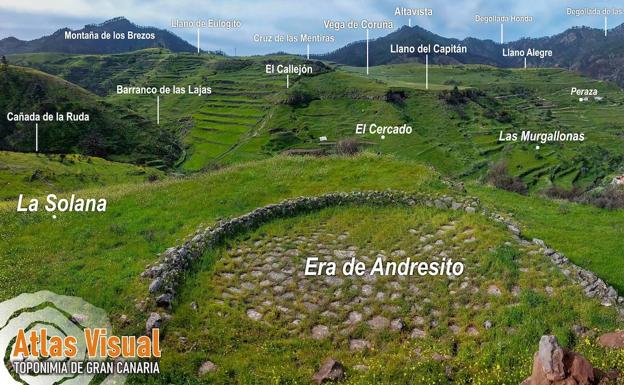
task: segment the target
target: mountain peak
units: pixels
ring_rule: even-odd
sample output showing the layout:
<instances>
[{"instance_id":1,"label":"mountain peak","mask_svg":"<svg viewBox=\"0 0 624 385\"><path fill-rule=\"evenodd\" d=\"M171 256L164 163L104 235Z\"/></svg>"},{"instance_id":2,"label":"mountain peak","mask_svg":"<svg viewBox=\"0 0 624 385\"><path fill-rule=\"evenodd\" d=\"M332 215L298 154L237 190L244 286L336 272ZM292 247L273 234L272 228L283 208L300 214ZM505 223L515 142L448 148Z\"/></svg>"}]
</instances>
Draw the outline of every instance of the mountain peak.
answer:
<instances>
[{"instance_id":1,"label":"mountain peak","mask_svg":"<svg viewBox=\"0 0 624 385\"><path fill-rule=\"evenodd\" d=\"M98 28L114 26L137 26L125 17L124 16L120 16L105 21L101 23L97 24L91 24L85 25L85 28Z\"/></svg>"},{"instance_id":2,"label":"mountain peak","mask_svg":"<svg viewBox=\"0 0 624 385\"><path fill-rule=\"evenodd\" d=\"M54 34L36 39L31 41L5 40L0 41L0 54L46 52L56 52L78 54L101 54L120 53L149 48L165 48L175 52L195 52L196 48L189 43L167 30L146 26L140 26L133 23L125 17L121 16L110 19L98 24L86 24L83 29L74 31L66 27L58 30ZM103 41L99 39L77 39L69 40L64 37L67 31L79 33L86 32L113 32L125 33L129 31L147 33L154 37L150 39L141 39L137 40L125 39Z\"/></svg>"}]
</instances>

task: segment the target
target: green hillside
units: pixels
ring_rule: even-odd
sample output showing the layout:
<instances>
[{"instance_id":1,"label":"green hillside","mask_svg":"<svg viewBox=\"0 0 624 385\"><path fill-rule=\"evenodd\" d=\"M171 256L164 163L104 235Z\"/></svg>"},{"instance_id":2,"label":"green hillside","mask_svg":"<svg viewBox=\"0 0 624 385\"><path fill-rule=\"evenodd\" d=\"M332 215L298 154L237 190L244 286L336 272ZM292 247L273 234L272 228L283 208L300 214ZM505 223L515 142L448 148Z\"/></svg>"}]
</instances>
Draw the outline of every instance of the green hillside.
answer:
<instances>
[{"instance_id":1,"label":"green hillside","mask_svg":"<svg viewBox=\"0 0 624 385\"><path fill-rule=\"evenodd\" d=\"M360 138L370 150L425 162L450 176L471 179L483 177L491 163L505 159L510 172L524 181L531 191L539 191L554 184L567 188L575 186L585 190L600 186L624 167L624 153L621 133L624 123L621 107L624 99L618 87L608 83L592 80L561 69L501 69L479 65L444 66L432 65L429 71L429 89L425 89L425 66L415 63L371 67L369 76L359 67L329 67L318 62L308 62L315 67L315 76L291 77L289 90L285 86L285 76L264 74L264 65L268 63L305 63L302 59L290 56L274 56L235 58L206 54L175 54L165 50L152 49L117 55L73 55L51 54L12 55L10 61L53 73L101 95L112 105L127 107L153 121L156 112L154 97L115 95L115 87L119 84L141 86L158 85L203 85L212 87L213 94L202 97L183 95L168 95L161 97L161 123L184 142L186 150L179 163L181 171L194 171L247 160L261 159L289 149L328 149L319 145L319 137L326 136L330 142L355 136L355 125L361 123L391 125L409 124L415 130L411 135L389 136L382 141L378 135L365 135ZM555 143L499 142L499 133L518 133L524 130L543 132L584 133L587 139L581 143ZM569 92L572 87L597 89L602 100L583 102Z\"/></svg>"},{"instance_id":2,"label":"green hillside","mask_svg":"<svg viewBox=\"0 0 624 385\"><path fill-rule=\"evenodd\" d=\"M412 135L388 136L383 140L377 135L366 135L361 138L373 144L376 151L396 154L403 158L423 161L452 176L470 179L483 176L490 162L506 159L512 174L519 176L535 191L554 184L570 187L592 188L605 182L611 174L624 167L621 131L624 127L624 116L621 109L624 99L619 88L608 83L593 81L560 69L503 70L484 66L431 66L429 73L429 89L425 90L425 66L417 64L372 67L369 76L360 68L340 68L334 73L300 81L290 92L304 91L311 101L307 105L279 107L268 125L269 130L283 132L294 131L296 139L291 140L290 145L312 146L322 135L334 140L354 135L356 123L392 125L407 123L415 129ZM523 130L542 132L585 132L586 140L581 143L554 143L499 142L499 133L518 133ZM597 89L603 100L582 103L570 93L571 87Z\"/></svg>"},{"instance_id":3,"label":"green hillside","mask_svg":"<svg viewBox=\"0 0 624 385\"><path fill-rule=\"evenodd\" d=\"M20 193L31 197L54 193L63 193L86 188L108 186L127 183L141 183L161 179L165 177L164 173L158 169L142 167L123 163L112 162L99 158L73 154L65 155L20 153L0 151L0 201L15 199Z\"/></svg>"},{"instance_id":4,"label":"green hillside","mask_svg":"<svg viewBox=\"0 0 624 385\"><path fill-rule=\"evenodd\" d=\"M335 2L301 2L285 8L283 2L210 4L154 2L149 9L136 3L76 1L67 10L25 2L0 9L13 21L0 31L0 78L0 346L7 345L0 367L0 381L79 383L167 385L624 385L624 85L624 23L624 8L566 7L566 22L587 20L602 28L574 26L552 36L532 37L541 18L518 9L561 12L561 1L554 6L479 2L479 12L470 4L361 4L356 11ZM470 38L448 38L417 26L423 22L445 33L457 29L463 16L470 16ZM113 12L156 26L139 26L122 15L101 23L76 27L86 16ZM546 30L557 31L563 19L552 19ZM526 25L528 37L511 40ZM462 15L449 25L448 14Z\"/></svg>"},{"instance_id":5,"label":"green hillside","mask_svg":"<svg viewBox=\"0 0 624 385\"><path fill-rule=\"evenodd\" d=\"M8 66L0 72L0 82L3 92L0 98L0 109L7 112L0 115L0 149L14 151L35 152L35 121L9 121L8 112L29 114L36 113L41 116L47 113L64 116L66 120L39 121L39 150L45 153L79 153L107 158L113 160L167 167L171 165L180 155L175 133L158 126L124 106L112 104L71 83L54 76L31 69L22 67ZM67 113L88 115L88 121L68 121Z\"/></svg>"},{"instance_id":6,"label":"green hillside","mask_svg":"<svg viewBox=\"0 0 624 385\"><path fill-rule=\"evenodd\" d=\"M273 108L285 100L286 76L265 74L265 65L273 63L292 64L304 63L302 59L289 56L275 56L240 58L231 58L208 54L175 54L165 50L151 49L116 55L74 55L50 54L12 55L8 60L26 66L30 66L64 78L106 98L111 104L128 107L151 120L156 117L156 105L154 96L116 95L116 85L143 86L173 86L204 85L212 88L213 93L204 97L188 95L161 95L160 106L161 125L168 127L179 135L186 146L186 152L180 160L182 171L194 171L239 161L263 158L270 154L263 147L269 137L264 127L266 118L271 116ZM316 74L324 72L330 69L319 62L310 62ZM293 75L290 79L291 84L298 82L298 77Z\"/></svg>"},{"instance_id":7,"label":"green hillside","mask_svg":"<svg viewBox=\"0 0 624 385\"><path fill-rule=\"evenodd\" d=\"M497 384L503 379L522 379L528 374L536 336L554 332L568 346L588 356L597 367L608 368L622 364L622 356L576 339L569 329L578 323L598 332L622 327L613 310L581 296L581 291L531 248L521 249L504 245L511 237L505 229L478 215L427 208L341 207L272 223L236 238L207 253L189 275L164 332L163 374L153 379L133 375L131 384L216 383L264 381L301 382L308 380L324 355L333 354L347 365L350 383L404 383L405 378L425 384L448 383L446 366L451 365L456 379L480 378L484 384ZM285 198L335 191L398 189L423 193L443 194L453 191L447 182L428 166L387 156L364 155L351 158L277 157L178 180L168 180L145 185L132 184L73 192L83 196L108 197L109 211L95 214L64 213L54 220L48 213L15 214L13 202L6 202L0 220L0 275L0 300L23 292L48 289L60 294L75 295L106 310L120 332L142 334L146 316L140 306L150 282L139 277L146 265L157 260L156 254L177 243L199 228ZM458 258L466 258L468 287L443 279L405 282L405 297L391 297L398 289L389 280L373 283L374 290L385 292L387 302L357 304L352 308L306 310L304 293L284 305L307 316L298 327L287 326L293 320L262 309L262 302L280 300L259 290L256 296L235 289L244 281L224 282L229 273L244 274L243 266L232 261L238 250L257 248L262 255L294 248L306 253L309 247L349 248L387 254L399 249L427 257L431 249L421 242L429 237L436 253L444 251ZM624 260L617 240L624 223L620 210L609 215L596 215L599 210L570 204L565 213L558 211L559 204L540 198L517 199L516 193L474 191L487 200L488 207L500 207L516 213L523 228L557 246L567 239L566 255L576 262L589 262L592 269L620 271ZM352 310L367 316L349 335L340 335L341 321L333 321L333 314L347 318ZM404 331L378 330L367 323L375 316L404 319ZM337 325L331 340L310 339L309 330L319 324ZM218 372L198 379L197 368L207 358L221 366ZM246 316L250 305L272 322L257 324ZM350 338L367 340L372 349L350 352ZM323 290L318 299L335 293L308 277L309 290ZM356 299L351 285L361 283L343 281L346 302ZM586 254L580 246L585 238L592 238L594 254ZM565 221L566 226L543 227L542 218ZM503 290L501 297L487 294L491 284ZM609 281L621 289L622 277L614 274ZM425 337L411 338L412 328L422 329ZM408 290L410 282L418 287L414 299ZM369 367L365 373L352 369L358 364ZM125 327L118 317L126 314L130 321ZM487 320L496 325L490 331L482 326ZM199 312L192 311L191 301L199 305Z\"/></svg>"}]
</instances>

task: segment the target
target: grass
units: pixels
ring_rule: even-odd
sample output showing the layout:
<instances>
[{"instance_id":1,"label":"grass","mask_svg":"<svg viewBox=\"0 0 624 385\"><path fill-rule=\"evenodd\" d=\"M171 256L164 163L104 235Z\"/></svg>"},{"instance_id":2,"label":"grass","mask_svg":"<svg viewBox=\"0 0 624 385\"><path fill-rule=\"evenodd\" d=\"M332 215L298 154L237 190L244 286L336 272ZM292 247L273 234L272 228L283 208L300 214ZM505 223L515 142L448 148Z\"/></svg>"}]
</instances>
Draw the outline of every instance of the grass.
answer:
<instances>
[{"instance_id":1,"label":"grass","mask_svg":"<svg viewBox=\"0 0 624 385\"><path fill-rule=\"evenodd\" d=\"M624 252L622 248L621 235L624 230L624 210L605 210L589 206L551 200L534 196L528 197L484 186L470 185L469 192L480 197L484 203L501 211L513 213L516 219L522 223L525 236L529 238L535 237L543 240L550 246L562 252L575 263L594 272L622 293L624 289L624 279L620 273L624 267Z\"/></svg>"},{"instance_id":2,"label":"grass","mask_svg":"<svg viewBox=\"0 0 624 385\"><path fill-rule=\"evenodd\" d=\"M79 191L77 195L109 198L108 212L99 214L64 213L56 221L44 213L19 215L12 211L13 202L7 202L0 217L0 276L0 301L21 293L46 289L62 294L79 296L108 312L115 323L121 313L129 315L131 323L123 332L140 334L144 317L134 306L145 295L148 282L138 278L145 265L155 260L155 254L177 243L200 226L293 196L318 194L330 191L391 188L412 191L446 192L448 188L441 177L431 169L412 162L366 154L352 158L299 158L277 157L178 180L172 179L148 185L130 184ZM518 307L505 307L507 299L501 299L489 313L480 315L519 332L514 334L492 331L479 338L463 338L453 361L459 382L478 377L483 384L494 384L504 378L520 379L527 374L536 339L541 333L552 332L568 345L592 357L598 366L621 364L620 356L570 338L569 326L579 322L601 331L616 328L613 312L583 298L578 288L569 288L559 297L551 298L539 293L542 286L563 284L564 279L551 269L548 261L534 259L502 245L508 235L479 216L461 216L429 209L361 209L330 210L300 218L272 223L252 234L244 235L242 241L266 234L306 234L320 219L329 223L331 233L349 229L355 243L390 249L397 242L407 250L411 242L400 237L406 228L417 227L429 233L452 217L478 230L483 239L465 256L474 262L483 261L483 270L479 271L506 288L515 282L526 282L536 289L521 294ZM444 365L428 358L418 358L413 343L401 344L396 336L379 337L384 347L368 355L354 355L344 349L344 342L337 346L289 337L271 326L253 328L238 309L227 310L235 318L224 320L217 317L217 312L226 310L202 303L205 318L190 314L186 305L192 300L205 300L214 290L208 282L219 258L217 252L206 256L200 270L185 287L171 327L167 332L162 376L148 378L134 377L130 383L227 383L234 375L239 383L253 383L257 380L295 383L307 381L322 358L331 354L351 366L363 362L371 368L366 375L349 372L350 383L403 383L404 379L444 383ZM556 210L546 201L535 207L518 205L518 197L479 190L478 195L493 205L515 204L514 209L528 211L518 219L554 215ZM539 236L567 253L566 245L558 245L555 240L574 239L575 234L564 227L544 224L538 228L530 227L527 234ZM435 353L448 354L454 344L445 331L437 337L417 346L424 357ZM199 363L206 359L217 360L223 368L219 373L201 380L195 375ZM176 343L179 332L200 344L191 352L184 352ZM519 265L535 268L549 277L518 274ZM608 233L598 238L605 228L597 227L585 236L597 239L609 239ZM432 296L447 302L451 297L442 295L442 287L434 285ZM482 297L466 297L465 301L482 301ZM468 313L455 316L468 321ZM608 222L609 215L598 220Z\"/></svg>"},{"instance_id":3,"label":"grass","mask_svg":"<svg viewBox=\"0 0 624 385\"><path fill-rule=\"evenodd\" d=\"M565 346L594 356L596 366L605 368L621 364L624 357L620 352L608 352L586 344L569 332L573 324L581 324L599 332L617 327L615 311L599 306L597 301L586 300L578 286L567 286L565 277L544 258L504 244L510 237L504 229L487 222L484 217L425 208L346 207L330 209L296 218L275 221L249 233L228 241L226 245L205 255L198 272L188 278L173 312L173 320L167 327L164 345L167 352L162 361L165 374L160 378L134 378L129 382L157 384L179 383L202 384L309 383L311 376L326 357L335 357L347 367L347 384L401 384L408 383L431 384L483 384L518 383L528 376L537 342L542 334L554 333ZM373 349L360 353L349 352L349 337L338 333L328 341L315 341L305 335L314 324L332 322L313 315L302 323L303 336L286 332L291 328L277 312L267 314L263 323L250 321L244 313L247 308L265 299L276 300L272 295L266 296L257 291L245 296L240 294L222 304L216 300L233 282L225 283L220 277L221 272L250 272L236 269L227 254L248 246L261 258L273 249L253 244L262 239L311 237L321 225L330 235L349 231L348 244L358 246L362 249L385 250L404 249L412 257L418 236L407 236L409 229L418 229L421 234L433 234L442 224L455 221L460 232L468 228L479 241L468 245L460 242L460 255L465 258L467 279L480 285L480 293L464 292L444 277L411 277L406 281L420 288L418 299L399 310L399 316L410 326L415 305L425 306L421 313L428 320L438 313L439 326L428 328L429 337L416 340L409 339L410 327L402 332L372 332L363 326L352 332L352 338L365 338L373 344ZM490 330L482 330L479 336L451 333L446 325L457 324L464 330L471 325L480 327L487 318L496 325ZM217 372L198 379L197 370L204 360L211 360L219 366ZM502 288L504 294L496 299L483 293L492 282ZM440 362L432 358L435 353L452 356L448 361ZM524 288L516 298L509 293L515 284ZM363 373L352 369L357 364L365 364L370 369ZM546 286L554 287L556 293L552 298L544 292ZM452 367L453 381L447 379L447 366ZM190 302L196 302L200 310L192 310ZM326 293L328 303L334 294L331 290ZM380 305L378 311L384 314L386 308ZM305 250L305 245L291 246ZM314 297L322 303L326 298ZM349 283L343 289L349 293ZM445 242L452 244L450 237Z\"/></svg>"},{"instance_id":4,"label":"grass","mask_svg":"<svg viewBox=\"0 0 624 385\"><path fill-rule=\"evenodd\" d=\"M104 214L62 213L56 221L47 213L17 214L14 201L1 204L0 229L0 300L7 299L23 292L46 289L62 294L77 295L115 315L123 313L136 314L132 301L143 296L148 284L138 278L145 265L156 260L156 254L177 243L201 225L207 226L220 218L242 214L257 207L299 195L313 195L325 192L391 188L415 191L445 191L446 186L433 170L416 164L399 162L388 157L363 156L355 158L277 158L238 166L222 171L180 180L170 180L147 185L121 185L75 192L78 196L108 198L108 209Z\"/></svg>"},{"instance_id":5,"label":"grass","mask_svg":"<svg viewBox=\"0 0 624 385\"><path fill-rule=\"evenodd\" d=\"M430 164L445 174L455 177L473 179L483 176L487 163L507 159L513 174L521 176L532 192L554 184L592 188L608 181L615 171L624 168L621 137L618 133L622 128L621 106L624 100L618 87L607 83L594 81L560 69L503 70L486 66L433 66L430 70L430 87L427 91L422 83L425 76L425 66L415 63L372 67L368 76L364 68L341 67L334 73L303 80L293 88L307 93L313 101L305 105L278 108L267 126L271 132L294 132L297 140L284 146L314 146L320 135L336 138L355 136L355 123L390 125L407 123L415 129L413 134L381 139L376 135L362 138L375 144L375 150ZM519 132L523 130L542 131L585 132L586 142L542 144L538 152L534 143L514 142L498 142L499 132ZM601 102L578 103L578 98L570 95L571 87L596 88L605 99ZM442 91L451 91L455 86L464 91L477 90L479 96L469 97L459 104L445 103L440 96ZM386 103L385 94L390 91L403 92L403 102ZM330 90L333 80L342 86Z\"/></svg>"},{"instance_id":6,"label":"grass","mask_svg":"<svg viewBox=\"0 0 624 385\"><path fill-rule=\"evenodd\" d=\"M268 134L263 129L263 120L270 114L273 107L285 97L286 87L286 77L265 74L264 65L269 61L293 62L302 63L302 59L290 56L280 56L244 58L230 58L207 54L198 55L185 53L175 54L165 50L148 49L134 52L115 55L74 55L54 54L10 55L10 62L33 67L61 77L77 84L103 97L113 105L130 108L144 117L152 124L156 124L156 102L154 96L116 95L116 85L141 86L177 86L185 89L189 86L204 86L212 88L212 94L204 96L168 94L160 96L160 125L181 140L187 149L177 162L182 172L193 172L242 161L262 159L270 155L263 151L263 146L268 140ZM292 76L290 80L294 85L300 78ZM323 72L325 68L317 67L316 73Z\"/></svg>"},{"instance_id":7,"label":"grass","mask_svg":"<svg viewBox=\"0 0 624 385\"><path fill-rule=\"evenodd\" d=\"M156 170L75 155L40 155L0 152L0 267L0 301L24 292L48 289L60 294L76 295L108 311L114 320L126 313L133 322L124 332L141 333L145 316L134 305L146 295L147 282L137 277L159 252L180 242L198 228L289 197L327 192L385 188L442 193L449 190L445 177L468 182L468 193L479 196L487 206L511 213L522 225L524 236L540 238L581 266L593 271L623 293L624 254L620 239L624 229L624 213L541 198L538 191L553 184L591 188L599 186L624 167L622 92L611 84L593 81L560 69L503 70L484 66L431 66L429 91L424 88L424 67L416 63L373 67L368 77L361 68L341 67L312 77L292 78L288 91L282 77L263 74L266 60L301 60L290 57L225 58L212 55L175 54L155 49L119 55L71 55L43 54L10 56L10 62L34 67L72 81L99 96L56 78L31 70L10 68L23 77L40 79L54 100L70 94L109 112L105 116L138 119L146 128L155 129L155 101L150 97L114 95L114 85L212 85L214 93L206 97L169 95L161 97L161 134L185 142L185 154L177 165L185 173L223 167L219 170L145 184L146 176L163 174ZM605 369L623 364L621 353L605 353L589 341L578 340L568 332L575 322L603 331L621 327L613 313L582 297L578 289L568 288L554 298L543 294L545 285L563 286L564 279L545 261L505 243L509 234L478 216L451 214L428 209L341 208L272 223L230 242L230 246L273 234L306 235L322 221L336 232L350 230L353 243L389 249L398 245L410 250L413 242L402 237L409 226L430 232L451 218L479 229L483 239L465 255L479 267L474 271L496 282L507 291L520 282L529 287L509 307L509 296L493 303L488 313L454 315L465 322L474 317L480 323L487 317L500 327L472 339L463 337L450 365L456 368L456 383L493 384L503 381L519 382L527 373L538 336L549 332ZM371 369L364 375L349 370L347 383L445 383L445 364L418 356L451 352L454 342L445 329L418 347L389 334L374 337L381 348L363 356L348 353L344 337L335 346L285 335L279 328L249 323L239 306L216 306L209 297L223 288L211 281L227 251L225 247L207 254L184 288L166 337L165 375L150 379L133 378L133 383L229 383L234 377L238 383L307 383L323 357L333 355L351 366L364 361ZM415 132L407 136L363 136L371 152L354 158L267 158L288 148L317 148L320 135L331 140L354 136L357 123L391 125L410 124ZM108 212L95 214L63 213L55 220L47 213L15 214L16 194L38 195L51 192L109 199ZM534 144L498 142L498 133L524 130L586 132L588 139L585 143L546 144L537 152ZM532 195L521 196L478 184L490 162L507 159L511 172L527 182ZM147 162L154 159L143 155L153 137L148 131L130 135L144 146L116 156L115 160ZM597 88L606 101L581 103L569 94L570 87ZM222 370L201 380L196 377L197 366L205 359L217 360ZM447 286L428 287L431 297L451 306ZM189 352L178 344L178 335L187 335L198 347ZM460 298L466 304L486 305L478 295ZM191 300L200 300L202 312L195 315L187 305ZM110 120L101 127L115 127L115 136L126 131ZM389 91L402 95L401 100L385 101ZM300 104L287 101L297 94L305 99ZM458 103L450 103L452 91L462 98Z\"/></svg>"},{"instance_id":8,"label":"grass","mask_svg":"<svg viewBox=\"0 0 624 385\"><path fill-rule=\"evenodd\" d=\"M624 168L621 107L624 100L619 88L609 83L592 80L562 69L501 69L480 65L430 66L428 90L424 87L425 67L417 63L375 66L367 76L364 68L355 67L317 68L316 75L291 79L291 88L286 90L284 77L263 74L266 62L304 62L299 58L288 56L262 56L246 58L231 58L212 55L175 54L166 50L150 49L120 55L73 55L51 54L10 55L10 62L33 67L62 77L103 96L114 105L129 107L153 123L156 115L153 97L115 95L114 88L117 84L141 86L164 85L201 85L213 87L213 94L208 96L168 95L161 97L161 125L179 137L187 149L177 164L182 172L193 172L244 161L264 159L286 149L318 147L320 135L335 140L355 136L355 125L359 123L390 125L407 123L414 128L414 134L381 139L376 134L362 137L376 151L430 164L448 176L472 179L483 176L488 163L507 158L512 174L521 176L531 191L538 191L553 184L569 187L595 188ZM522 130L576 132L585 132L587 139L584 143L545 144L536 152L534 143L498 142L499 132L518 132ZM456 86L461 91L478 90L482 94L457 105L446 104L440 97L440 92L448 92ZM569 92L573 88L597 88L604 101L581 103ZM404 102L387 102L386 95L391 91L404 93ZM303 96L304 102L291 104L283 103L294 95Z\"/></svg>"},{"instance_id":9,"label":"grass","mask_svg":"<svg viewBox=\"0 0 624 385\"><path fill-rule=\"evenodd\" d=\"M171 166L173 160L177 159L179 150L171 133L131 111L126 105L114 105L78 86L60 78L31 68L8 66L0 77L0 84L3 90L0 100L0 109L4 111L34 113L40 115L38 137L39 151L46 153L78 153L103 157L110 160L166 166ZM8 121L8 114L1 114L0 119L0 148L4 150L27 152L35 152L35 123L31 121ZM66 120L65 115L70 112L76 114L86 113L87 119L79 122ZM43 114L51 114L52 120L45 119Z\"/></svg>"},{"instance_id":10,"label":"grass","mask_svg":"<svg viewBox=\"0 0 624 385\"><path fill-rule=\"evenodd\" d=\"M0 151L0 200L14 200L20 193L29 196L39 196L51 193L64 193L89 188L109 186L117 184L138 183L164 178L165 174L157 169L135 166L123 163L111 162L100 158L77 155L66 155L34 154Z\"/></svg>"}]
</instances>

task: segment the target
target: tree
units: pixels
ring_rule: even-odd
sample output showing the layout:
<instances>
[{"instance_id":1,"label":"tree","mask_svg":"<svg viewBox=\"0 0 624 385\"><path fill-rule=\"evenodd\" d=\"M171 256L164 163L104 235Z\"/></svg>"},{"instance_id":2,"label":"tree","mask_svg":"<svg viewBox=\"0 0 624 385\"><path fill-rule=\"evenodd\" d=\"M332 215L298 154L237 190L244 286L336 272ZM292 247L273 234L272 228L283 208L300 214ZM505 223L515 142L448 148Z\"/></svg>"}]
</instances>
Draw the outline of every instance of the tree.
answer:
<instances>
[{"instance_id":1,"label":"tree","mask_svg":"<svg viewBox=\"0 0 624 385\"><path fill-rule=\"evenodd\" d=\"M7 57L3 55L0 60L1 63L1 67L2 71L7 71L8 69L8 62L6 58Z\"/></svg>"}]
</instances>

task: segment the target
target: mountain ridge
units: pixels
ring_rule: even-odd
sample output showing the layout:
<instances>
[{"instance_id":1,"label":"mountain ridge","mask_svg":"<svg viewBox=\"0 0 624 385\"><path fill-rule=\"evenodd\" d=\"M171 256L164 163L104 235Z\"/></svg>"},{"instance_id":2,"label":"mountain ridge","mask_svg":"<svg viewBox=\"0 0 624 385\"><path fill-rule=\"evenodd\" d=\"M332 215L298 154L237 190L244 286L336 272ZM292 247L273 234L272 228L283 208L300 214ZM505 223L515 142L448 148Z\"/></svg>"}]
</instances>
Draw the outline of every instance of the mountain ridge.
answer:
<instances>
[{"instance_id":1,"label":"mountain ridge","mask_svg":"<svg viewBox=\"0 0 624 385\"><path fill-rule=\"evenodd\" d=\"M525 38L501 44L488 39L484 40L472 37L461 39L449 38L438 35L419 26L404 26L385 36L369 41L369 65L373 66L413 61L424 62L424 54L392 54L389 49L391 44L407 45L432 44L450 45L459 44L467 46L467 53L444 55L429 53L429 64L484 64L504 68L524 67L524 57L503 57L502 49L526 50L530 48L541 50L553 50L553 56L543 58L527 57L527 67L552 67L565 68L599 80L612 81L624 87L624 24L610 30L605 38L603 30L587 27L573 27L555 35L537 38ZM326 54L310 56L316 59L327 60L341 64L360 67L366 64L366 41L356 41Z\"/></svg>"},{"instance_id":2,"label":"mountain ridge","mask_svg":"<svg viewBox=\"0 0 624 385\"><path fill-rule=\"evenodd\" d=\"M107 20L101 23L85 25L82 29L74 30L66 27L59 29L53 33L33 40L21 40L11 36L0 40L0 55L24 53L40 53L47 52L77 54L112 54L133 51L148 48L164 48L176 52L195 52L197 48L173 33L167 30L149 26L139 26L122 16ZM79 34L86 33L121 32L126 33L130 31L141 34L154 34L154 39L112 39L108 40L96 39L86 39L66 40L64 34L68 31Z\"/></svg>"}]
</instances>

